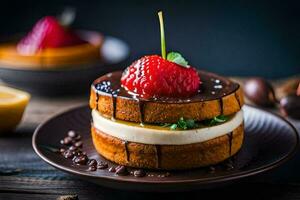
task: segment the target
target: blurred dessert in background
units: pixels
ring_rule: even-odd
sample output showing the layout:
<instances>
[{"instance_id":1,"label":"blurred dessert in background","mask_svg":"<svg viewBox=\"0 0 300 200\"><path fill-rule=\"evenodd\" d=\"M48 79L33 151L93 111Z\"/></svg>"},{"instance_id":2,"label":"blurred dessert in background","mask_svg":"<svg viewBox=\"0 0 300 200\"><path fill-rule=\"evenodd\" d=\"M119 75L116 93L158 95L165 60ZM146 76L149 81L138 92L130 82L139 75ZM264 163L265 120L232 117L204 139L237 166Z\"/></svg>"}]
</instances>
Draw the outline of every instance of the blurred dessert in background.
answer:
<instances>
[{"instance_id":1,"label":"blurred dessert in background","mask_svg":"<svg viewBox=\"0 0 300 200\"><path fill-rule=\"evenodd\" d=\"M61 25L59 21L54 16L46 16L39 20L27 34L16 43L2 44L0 47L0 63L1 67L16 68L41 69L49 69L73 67L96 62L100 60L100 49L103 43L103 37L101 33L90 31L74 31L67 27Z\"/></svg>"},{"instance_id":2,"label":"blurred dessert in background","mask_svg":"<svg viewBox=\"0 0 300 200\"><path fill-rule=\"evenodd\" d=\"M247 103L254 104L261 107L268 108L278 108L281 114L286 117L290 117L296 119L300 119L300 78L296 76L291 78L290 78L283 81L279 81L282 83L277 83L274 88L269 81L264 79L260 77L254 77L250 78L245 81L244 86L245 95Z\"/></svg>"}]
</instances>

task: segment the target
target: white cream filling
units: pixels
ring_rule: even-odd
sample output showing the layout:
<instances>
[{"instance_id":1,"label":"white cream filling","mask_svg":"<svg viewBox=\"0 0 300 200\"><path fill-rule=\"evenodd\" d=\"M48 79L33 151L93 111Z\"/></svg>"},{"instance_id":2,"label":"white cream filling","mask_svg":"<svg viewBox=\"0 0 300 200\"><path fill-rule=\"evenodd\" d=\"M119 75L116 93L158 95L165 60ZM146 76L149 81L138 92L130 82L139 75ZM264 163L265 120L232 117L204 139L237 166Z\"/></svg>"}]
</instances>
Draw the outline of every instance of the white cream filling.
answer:
<instances>
[{"instance_id":1,"label":"white cream filling","mask_svg":"<svg viewBox=\"0 0 300 200\"><path fill-rule=\"evenodd\" d=\"M214 126L196 129L184 130L178 130L158 129L148 128L140 126L129 125L117 122L110 119L103 117L98 111L94 110L92 112L93 124L95 128L103 132L112 136L123 140L132 142L148 144L171 145L178 145L189 144L207 141L223 135L227 134L231 132L239 126L243 121L243 111L241 110L234 115L231 119L224 123Z\"/></svg>"}]
</instances>

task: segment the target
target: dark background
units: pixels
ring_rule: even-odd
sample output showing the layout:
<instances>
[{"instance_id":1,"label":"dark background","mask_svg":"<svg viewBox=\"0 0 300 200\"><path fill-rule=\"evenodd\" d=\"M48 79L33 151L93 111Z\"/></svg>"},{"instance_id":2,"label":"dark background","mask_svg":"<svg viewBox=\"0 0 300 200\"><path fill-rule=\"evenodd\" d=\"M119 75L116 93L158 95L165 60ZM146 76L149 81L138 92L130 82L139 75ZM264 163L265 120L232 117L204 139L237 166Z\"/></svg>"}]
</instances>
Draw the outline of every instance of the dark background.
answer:
<instances>
[{"instance_id":1,"label":"dark background","mask_svg":"<svg viewBox=\"0 0 300 200\"><path fill-rule=\"evenodd\" d=\"M0 35L7 35L27 31L41 17L47 15L56 15L66 6L74 6L77 10L77 18L73 26L80 28L98 30L105 34L119 37L128 42L131 48L131 61L145 54L160 54L160 41L157 11L161 9L164 13L167 44L167 49L181 52L188 60L190 64L200 68L228 75L263 76L269 78L277 78L300 74L300 39L299 35L300 3L289 1L212 1L154 0L150 1L142 0L118 1L113 0L105 1L95 0L91 1L77 0L62 0L40 1L36 0L26 1L2 1L0 8Z\"/></svg>"}]
</instances>

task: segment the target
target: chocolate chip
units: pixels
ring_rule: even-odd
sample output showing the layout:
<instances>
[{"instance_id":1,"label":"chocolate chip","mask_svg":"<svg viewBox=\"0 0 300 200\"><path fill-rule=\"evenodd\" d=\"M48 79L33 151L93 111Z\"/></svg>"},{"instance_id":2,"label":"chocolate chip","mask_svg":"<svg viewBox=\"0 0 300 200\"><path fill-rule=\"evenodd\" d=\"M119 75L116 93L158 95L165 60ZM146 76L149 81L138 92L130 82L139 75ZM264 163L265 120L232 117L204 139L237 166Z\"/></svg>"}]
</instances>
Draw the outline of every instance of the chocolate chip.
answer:
<instances>
[{"instance_id":1,"label":"chocolate chip","mask_svg":"<svg viewBox=\"0 0 300 200\"><path fill-rule=\"evenodd\" d=\"M116 167L116 172L115 172L117 175L124 176L128 175L128 171L126 167L124 166L120 166L119 168L119 165L117 169Z\"/></svg>"},{"instance_id":2,"label":"chocolate chip","mask_svg":"<svg viewBox=\"0 0 300 200\"><path fill-rule=\"evenodd\" d=\"M166 174L161 174L157 176L161 178L168 177L171 175L169 172L168 172L164 173Z\"/></svg>"},{"instance_id":3,"label":"chocolate chip","mask_svg":"<svg viewBox=\"0 0 300 200\"><path fill-rule=\"evenodd\" d=\"M59 200L78 200L79 199L77 195L62 195L64 196L60 196L56 199Z\"/></svg>"},{"instance_id":4,"label":"chocolate chip","mask_svg":"<svg viewBox=\"0 0 300 200\"><path fill-rule=\"evenodd\" d=\"M97 162L95 159L90 159L87 164L90 166L97 166L98 163Z\"/></svg>"},{"instance_id":5,"label":"chocolate chip","mask_svg":"<svg viewBox=\"0 0 300 200\"><path fill-rule=\"evenodd\" d=\"M121 165L119 165L114 168L117 170L121 167L123 166Z\"/></svg>"},{"instance_id":6,"label":"chocolate chip","mask_svg":"<svg viewBox=\"0 0 300 200\"><path fill-rule=\"evenodd\" d=\"M71 145L72 143L72 138L70 137L65 137L61 142L61 144L66 145Z\"/></svg>"},{"instance_id":7,"label":"chocolate chip","mask_svg":"<svg viewBox=\"0 0 300 200\"><path fill-rule=\"evenodd\" d=\"M85 151L77 150L76 153L78 156L83 155L87 155L87 153Z\"/></svg>"},{"instance_id":8,"label":"chocolate chip","mask_svg":"<svg viewBox=\"0 0 300 200\"><path fill-rule=\"evenodd\" d=\"M65 158L70 159L74 157L74 151L68 150L66 150L63 154Z\"/></svg>"},{"instance_id":9,"label":"chocolate chip","mask_svg":"<svg viewBox=\"0 0 300 200\"><path fill-rule=\"evenodd\" d=\"M83 146L83 142L81 141L77 141L79 142L74 143L74 146L80 148Z\"/></svg>"},{"instance_id":10,"label":"chocolate chip","mask_svg":"<svg viewBox=\"0 0 300 200\"><path fill-rule=\"evenodd\" d=\"M87 164L88 160L88 157L85 155L81 155L79 156L75 156L73 159L73 161L74 163L79 165L83 165Z\"/></svg>"},{"instance_id":11,"label":"chocolate chip","mask_svg":"<svg viewBox=\"0 0 300 200\"><path fill-rule=\"evenodd\" d=\"M77 147L73 145L69 147L69 150L74 151L78 149L78 147Z\"/></svg>"},{"instance_id":12,"label":"chocolate chip","mask_svg":"<svg viewBox=\"0 0 300 200\"><path fill-rule=\"evenodd\" d=\"M82 138L81 135L78 135L74 138L75 140L76 141L82 140L80 139Z\"/></svg>"},{"instance_id":13,"label":"chocolate chip","mask_svg":"<svg viewBox=\"0 0 300 200\"><path fill-rule=\"evenodd\" d=\"M64 153L66 150L67 149L61 148L59 150L60 153Z\"/></svg>"},{"instance_id":14,"label":"chocolate chip","mask_svg":"<svg viewBox=\"0 0 300 200\"><path fill-rule=\"evenodd\" d=\"M146 174L144 170L140 169L139 170L135 170L133 173L134 176L137 177L144 177Z\"/></svg>"},{"instance_id":15,"label":"chocolate chip","mask_svg":"<svg viewBox=\"0 0 300 200\"><path fill-rule=\"evenodd\" d=\"M111 167L107 170L110 172L116 172L116 168L115 167Z\"/></svg>"},{"instance_id":16,"label":"chocolate chip","mask_svg":"<svg viewBox=\"0 0 300 200\"><path fill-rule=\"evenodd\" d=\"M108 168L108 164L105 162L100 162L97 166L98 169L107 169Z\"/></svg>"},{"instance_id":17,"label":"chocolate chip","mask_svg":"<svg viewBox=\"0 0 300 200\"><path fill-rule=\"evenodd\" d=\"M75 138L77 135L75 131L71 130L69 131L68 132L68 136L72 138Z\"/></svg>"},{"instance_id":18,"label":"chocolate chip","mask_svg":"<svg viewBox=\"0 0 300 200\"><path fill-rule=\"evenodd\" d=\"M93 165L91 166L89 166L88 171L96 171L97 169L97 167Z\"/></svg>"},{"instance_id":19,"label":"chocolate chip","mask_svg":"<svg viewBox=\"0 0 300 200\"><path fill-rule=\"evenodd\" d=\"M209 168L209 172L211 173L215 173L216 170L215 167L211 166Z\"/></svg>"}]
</instances>

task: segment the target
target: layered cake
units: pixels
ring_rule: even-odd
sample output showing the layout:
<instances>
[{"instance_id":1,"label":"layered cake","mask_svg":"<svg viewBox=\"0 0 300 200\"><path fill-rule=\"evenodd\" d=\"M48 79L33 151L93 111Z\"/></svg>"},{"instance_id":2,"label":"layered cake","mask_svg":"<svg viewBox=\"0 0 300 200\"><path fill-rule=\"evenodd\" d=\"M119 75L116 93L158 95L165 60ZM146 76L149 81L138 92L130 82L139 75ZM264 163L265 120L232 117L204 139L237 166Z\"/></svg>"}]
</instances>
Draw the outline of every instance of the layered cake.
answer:
<instances>
[{"instance_id":1,"label":"layered cake","mask_svg":"<svg viewBox=\"0 0 300 200\"><path fill-rule=\"evenodd\" d=\"M238 84L224 77L209 72L197 70L191 66L187 62L179 53L173 52L166 54L162 17L160 13L160 18L162 37L162 56L154 55L145 56L135 61L123 71L118 71L107 74L94 81L91 87L90 104L92 111L92 121L91 132L94 145L98 153L105 158L118 164L132 167L154 169L186 169L213 165L221 162L235 155L242 146L244 136L242 107L244 103L242 90Z\"/></svg>"},{"instance_id":2,"label":"layered cake","mask_svg":"<svg viewBox=\"0 0 300 200\"><path fill-rule=\"evenodd\" d=\"M52 16L46 16L39 20L34 26L30 32L29 32L16 43L8 43L0 45L0 63L2 67L32 69L49 69L65 67L74 67L78 65L93 63L100 60L100 49L103 43L103 37L100 33L89 31L73 31L68 27L62 26L56 18Z\"/></svg>"}]
</instances>

